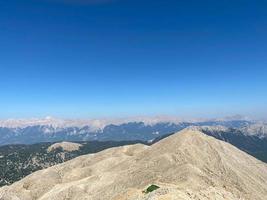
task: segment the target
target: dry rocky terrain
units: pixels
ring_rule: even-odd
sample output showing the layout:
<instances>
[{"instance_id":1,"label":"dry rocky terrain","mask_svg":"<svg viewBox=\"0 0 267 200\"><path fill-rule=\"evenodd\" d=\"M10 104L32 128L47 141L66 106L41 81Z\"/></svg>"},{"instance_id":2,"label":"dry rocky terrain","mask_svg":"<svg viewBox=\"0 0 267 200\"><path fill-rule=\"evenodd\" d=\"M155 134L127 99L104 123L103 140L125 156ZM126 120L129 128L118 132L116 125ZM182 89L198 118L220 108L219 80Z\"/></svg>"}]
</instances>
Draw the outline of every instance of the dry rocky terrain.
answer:
<instances>
[{"instance_id":1,"label":"dry rocky terrain","mask_svg":"<svg viewBox=\"0 0 267 200\"><path fill-rule=\"evenodd\" d=\"M186 129L177 134L172 135L151 146L148 146L140 144L113 148L97 153L78 157L67 162L51 167L47 169L38 171L11 185L0 188L0 199L3 200L192 200L206 200L210 199L219 200L227 199L228 200L266 200L267 192L267 165L233 146L229 144L206 135L197 130ZM143 191L153 184L160 188L148 193Z\"/></svg>"}]
</instances>

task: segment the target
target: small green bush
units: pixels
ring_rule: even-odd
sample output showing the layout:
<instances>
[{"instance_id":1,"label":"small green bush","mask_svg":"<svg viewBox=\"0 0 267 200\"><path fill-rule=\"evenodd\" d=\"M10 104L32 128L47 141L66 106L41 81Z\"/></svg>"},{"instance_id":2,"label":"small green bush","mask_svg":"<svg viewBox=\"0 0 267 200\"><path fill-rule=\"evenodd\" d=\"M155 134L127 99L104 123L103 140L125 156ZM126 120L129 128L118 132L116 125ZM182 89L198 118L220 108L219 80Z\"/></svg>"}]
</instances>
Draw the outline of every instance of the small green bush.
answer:
<instances>
[{"instance_id":1,"label":"small green bush","mask_svg":"<svg viewBox=\"0 0 267 200\"><path fill-rule=\"evenodd\" d=\"M144 191L143 192L147 194L148 193L153 192L155 190L159 189L160 187L156 185L151 185Z\"/></svg>"}]
</instances>

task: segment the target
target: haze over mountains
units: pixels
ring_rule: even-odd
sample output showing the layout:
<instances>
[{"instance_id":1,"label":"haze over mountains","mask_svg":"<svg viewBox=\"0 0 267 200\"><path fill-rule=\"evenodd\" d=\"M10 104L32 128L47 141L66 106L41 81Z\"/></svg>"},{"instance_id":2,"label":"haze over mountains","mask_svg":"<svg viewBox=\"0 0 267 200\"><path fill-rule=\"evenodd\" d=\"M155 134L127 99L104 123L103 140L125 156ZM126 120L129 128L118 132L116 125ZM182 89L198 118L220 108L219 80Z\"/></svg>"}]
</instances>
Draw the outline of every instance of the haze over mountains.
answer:
<instances>
[{"instance_id":1,"label":"haze over mountains","mask_svg":"<svg viewBox=\"0 0 267 200\"><path fill-rule=\"evenodd\" d=\"M164 116L136 117L113 118L91 119L64 119L56 118L49 116L42 118L17 119L4 119L0 120L0 127L16 128L18 127L23 128L29 126L39 126L37 125L44 126L49 125L57 128L72 127L72 126L79 127L89 126L92 130L102 129L106 126L111 124L116 125L132 122L143 122L147 125L150 124L154 124L162 122L176 123L175 124L183 122L200 122L215 121L219 122L234 121L250 121L250 118L240 115L236 115L228 117L211 119L199 118L185 119L177 117L170 116L166 116L162 115Z\"/></svg>"},{"instance_id":2,"label":"haze over mountains","mask_svg":"<svg viewBox=\"0 0 267 200\"><path fill-rule=\"evenodd\" d=\"M227 128L235 128L240 130L245 135L256 136L260 138L265 138L267 135L266 123L244 119L239 117L222 119L206 120L182 120L174 118L141 118L137 119L109 120L65 120L50 118L51 117L43 119L23 120L6 120L0 121L0 145L13 144L30 144L42 142L69 141L84 141L93 140L106 141L110 140L117 141L133 140L152 141L156 138L174 132L176 132L190 126L223 126Z\"/></svg>"},{"instance_id":3,"label":"haze over mountains","mask_svg":"<svg viewBox=\"0 0 267 200\"><path fill-rule=\"evenodd\" d=\"M227 143L218 140L202 133L197 130L186 129L178 133L170 136L151 146L141 145L142 144L112 148L96 154L86 155L47 169L36 172L16 183L10 186L0 188L0 199L5 200L32 200L36 199L41 200L63 200L67 199L72 200L165 200L169 199L178 200L205 200L214 199L249 200L253 199L258 200L265 200L267 195L267 165ZM143 192L152 187L153 185L153 191L149 192Z\"/></svg>"}]
</instances>

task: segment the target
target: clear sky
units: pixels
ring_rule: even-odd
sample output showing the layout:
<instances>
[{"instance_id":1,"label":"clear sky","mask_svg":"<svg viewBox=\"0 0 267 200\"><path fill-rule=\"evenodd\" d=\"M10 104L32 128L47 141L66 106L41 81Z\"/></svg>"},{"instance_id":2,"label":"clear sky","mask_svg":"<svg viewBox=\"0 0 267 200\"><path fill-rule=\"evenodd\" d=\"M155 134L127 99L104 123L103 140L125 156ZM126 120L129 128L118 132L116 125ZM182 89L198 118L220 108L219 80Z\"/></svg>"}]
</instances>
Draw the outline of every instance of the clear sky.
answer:
<instances>
[{"instance_id":1,"label":"clear sky","mask_svg":"<svg viewBox=\"0 0 267 200\"><path fill-rule=\"evenodd\" d=\"M163 114L185 116L207 116L241 114L263 117L267 115L267 1L261 0L156 0L2 0L0 6L0 118L21 117L38 117L49 115L63 117L89 118L96 117Z\"/></svg>"}]
</instances>

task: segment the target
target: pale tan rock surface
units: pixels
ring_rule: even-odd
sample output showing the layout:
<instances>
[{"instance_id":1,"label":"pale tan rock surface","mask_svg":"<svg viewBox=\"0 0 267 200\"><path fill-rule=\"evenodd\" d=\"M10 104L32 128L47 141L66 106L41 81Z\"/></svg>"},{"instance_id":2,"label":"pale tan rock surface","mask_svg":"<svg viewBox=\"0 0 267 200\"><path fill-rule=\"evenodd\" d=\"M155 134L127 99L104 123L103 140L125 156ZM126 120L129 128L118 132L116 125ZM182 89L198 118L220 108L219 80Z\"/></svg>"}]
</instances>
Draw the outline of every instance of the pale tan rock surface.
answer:
<instances>
[{"instance_id":1,"label":"pale tan rock surface","mask_svg":"<svg viewBox=\"0 0 267 200\"><path fill-rule=\"evenodd\" d=\"M70 152L79 150L79 149L82 145L77 143L67 142L59 142L61 143L56 143L48 147L47 152L51 152L57 149L62 148L63 151L67 151Z\"/></svg>"},{"instance_id":2,"label":"pale tan rock surface","mask_svg":"<svg viewBox=\"0 0 267 200\"><path fill-rule=\"evenodd\" d=\"M262 162L241 151L229 144L215 139L195 130L186 129L178 133L171 136L157 143L150 147L140 144L109 149L96 154L87 155L79 157L65 163L42 170L35 173L10 186L0 188L0 199L3 200L192 200L243 200L266 200L267 194L267 166ZM151 184L160 185L160 189L148 194L141 193Z\"/></svg>"}]
</instances>

